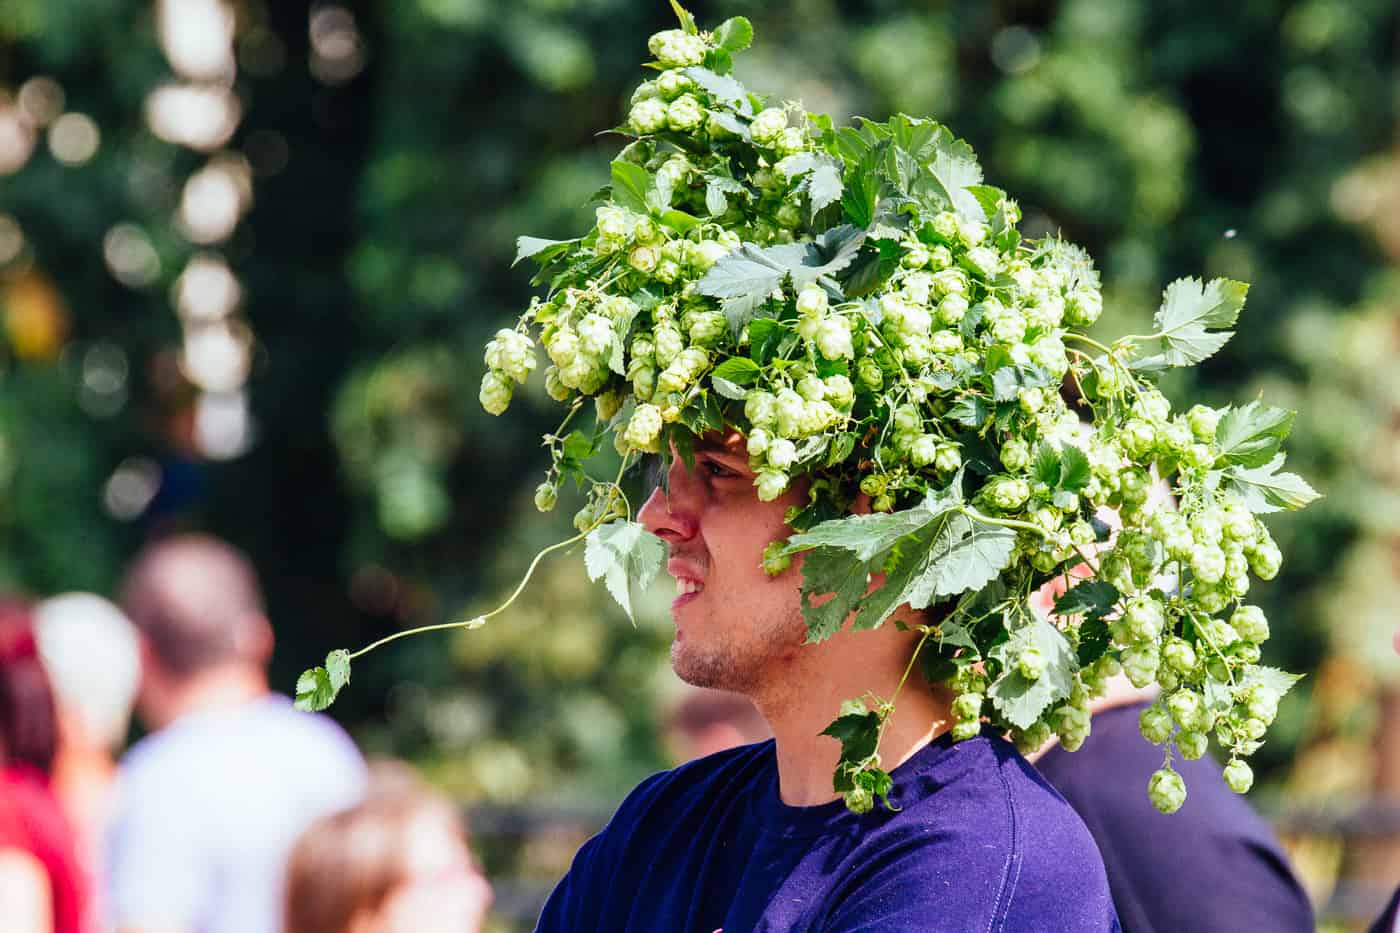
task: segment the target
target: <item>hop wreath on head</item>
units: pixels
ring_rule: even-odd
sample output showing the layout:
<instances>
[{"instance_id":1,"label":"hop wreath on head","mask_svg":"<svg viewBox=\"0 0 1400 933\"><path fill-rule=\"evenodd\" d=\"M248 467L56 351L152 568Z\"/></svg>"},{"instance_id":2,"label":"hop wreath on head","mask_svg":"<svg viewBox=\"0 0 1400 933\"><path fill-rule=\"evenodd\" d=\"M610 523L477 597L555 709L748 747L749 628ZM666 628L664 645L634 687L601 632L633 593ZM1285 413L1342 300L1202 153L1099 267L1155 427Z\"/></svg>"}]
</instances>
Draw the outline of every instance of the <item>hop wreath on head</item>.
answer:
<instances>
[{"instance_id":1,"label":"hop wreath on head","mask_svg":"<svg viewBox=\"0 0 1400 933\"><path fill-rule=\"evenodd\" d=\"M777 575L801 552L801 595L809 642L885 624L899 607L930 609L915 654L925 677L955 690L953 739L976 736L984 719L1029 752L1052 738L1074 751L1090 733L1090 703L1121 670L1136 687L1159 683L1162 695L1141 714L1141 734L1166 750L1147 792L1162 812L1179 809L1187 793L1172 757L1200 758L1212 733L1227 756L1226 783L1243 794L1253 782L1248 763L1296 676L1257 663L1270 627L1261 609L1243 602L1253 577L1274 578L1281 556L1259 514L1301 507L1318 496L1301 477L1279 470L1294 413L1259 403L1177 413L1150 381L1157 372L1198 363L1224 346L1246 298L1242 282L1181 279L1166 288L1153 333L1104 344L1080 332L1101 314L1099 278L1085 251L1056 237L1024 239L1017 203L986 183L971 148L936 122L902 116L843 128L792 103L772 105L731 77L732 55L752 43L752 26L739 16L706 33L673 1L682 26L650 37L655 77L638 87L621 133L633 138L615 161L591 231L567 241L520 237L518 259L534 259L547 292L488 344L480 402L498 416L537 367L537 343L550 360L543 379L550 397L570 406L562 428L544 438L554 460L535 502L548 511L567 479L590 489L576 524L587 564L630 614L629 584L648 582L661 566L664 546L635 523L619 483L590 480L584 465L611 438L624 468L644 453L690 460L698 436L732 427L745 435L759 500L777 499L798 475L809 477L807 503L786 515L794 534L763 551L764 568ZM868 811L893 785L880 764L879 741L896 698L868 695L845 702L827 732L843 746L833 785L853 811ZM349 654L339 652L303 677L302 705L326 705L349 677ZM1066 588L1048 615L1035 611L1030 596L1059 578ZM591 398L595 424L564 434ZM1115 534L1095 514L1112 508L1122 524ZM1175 501L1149 495L1158 481L1169 482ZM862 492L873 511L850 514Z\"/></svg>"}]
</instances>

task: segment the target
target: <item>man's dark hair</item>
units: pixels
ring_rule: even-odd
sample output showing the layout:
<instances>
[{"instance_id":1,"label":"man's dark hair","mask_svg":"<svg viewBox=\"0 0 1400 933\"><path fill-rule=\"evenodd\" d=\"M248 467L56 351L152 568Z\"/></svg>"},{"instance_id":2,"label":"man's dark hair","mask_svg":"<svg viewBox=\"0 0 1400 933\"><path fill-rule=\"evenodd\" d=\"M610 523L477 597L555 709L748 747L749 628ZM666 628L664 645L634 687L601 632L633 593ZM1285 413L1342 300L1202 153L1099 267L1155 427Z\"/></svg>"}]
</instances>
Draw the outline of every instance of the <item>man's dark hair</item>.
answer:
<instances>
[{"instance_id":1,"label":"man's dark hair","mask_svg":"<svg viewBox=\"0 0 1400 933\"><path fill-rule=\"evenodd\" d=\"M181 534L157 542L140 551L128 572L123 589L123 607L161 665L172 674L189 675L230 662L266 660L250 654L250 634L263 624L264 605L254 568L246 556L228 544L207 535Z\"/></svg>"},{"instance_id":2,"label":"man's dark hair","mask_svg":"<svg viewBox=\"0 0 1400 933\"><path fill-rule=\"evenodd\" d=\"M57 748L58 738L57 714L49 682L38 654L29 607L18 601L0 599L0 763L22 762L50 775Z\"/></svg>"}]
</instances>

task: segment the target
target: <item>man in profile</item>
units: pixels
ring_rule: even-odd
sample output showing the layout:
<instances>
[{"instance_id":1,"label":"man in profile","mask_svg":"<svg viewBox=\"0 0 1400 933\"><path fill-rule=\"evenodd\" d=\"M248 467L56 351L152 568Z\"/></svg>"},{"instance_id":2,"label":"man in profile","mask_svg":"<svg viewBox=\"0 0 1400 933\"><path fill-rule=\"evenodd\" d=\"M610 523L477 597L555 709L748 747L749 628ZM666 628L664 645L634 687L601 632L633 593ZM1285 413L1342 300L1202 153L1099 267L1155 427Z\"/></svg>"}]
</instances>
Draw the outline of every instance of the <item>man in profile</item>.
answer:
<instances>
[{"instance_id":1,"label":"man in profile","mask_svg":"<svg viewBox=\"0 0 1400 933\"><path fill-rule=\"evenodd\" d=\"M668 572L677 582L671 664L682 681L745 695L757 708L775 739L710 755L646 780L624 801L606 828L584 845L542 911L538 932L692 930L916 933L932 930L1047 930L1101 933L1118 930L1102 861L1082 821L1011 746L993 731L953 744L950 691L909 682L885 728L880 752L894 782L888 802L861 813L848 810L831 782L841 745L822 731L844 699L864 692L892 696L915 651L917 614L905 606L894 618L910 624L856 632L849 627L819 644L806 644L798 562L777 577L765 574L761 559L766 544L787 535L786 510L807 500L801 482L771 502L758 499L743 436L715 432L695 445L692 467L675 457L666 483L641 508L638 519L669 546Z\"/></svg>"},{"instance_id":2,"label":"man in profile","mask_svg":"<svg viewBox=\"0 0 1400 933\"><path fill-rule=\"evenodd\" d=\"M348 737L328 718L296 712L287 698L270 693L265 670L274 643L255 573L247 558L223 542L204 535L178 535L153 544L138 554L123 588L123 605L140 635L142 674L137 710L151 734L135 745L122 762L122 783L108 849L111 907L118 933L278 933L282 879L287 854L300 831L319 815L354 803L363 792L364 763Z\"/></svg>"}]
</instances>

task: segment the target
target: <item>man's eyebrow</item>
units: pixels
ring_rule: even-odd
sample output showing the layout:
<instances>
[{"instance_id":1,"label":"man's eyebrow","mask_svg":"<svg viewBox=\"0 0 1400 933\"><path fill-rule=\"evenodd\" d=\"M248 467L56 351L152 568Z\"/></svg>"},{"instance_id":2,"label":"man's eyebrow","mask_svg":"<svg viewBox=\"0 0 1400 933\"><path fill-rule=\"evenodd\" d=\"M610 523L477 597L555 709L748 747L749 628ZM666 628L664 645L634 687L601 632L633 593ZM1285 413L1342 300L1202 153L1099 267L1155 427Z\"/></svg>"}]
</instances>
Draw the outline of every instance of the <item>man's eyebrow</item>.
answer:
<instances>
[{"instance_id":1,"label":"man's eyebrow","mask_svg":"<svg viewBox=\"0 0 1400 933\"><path fill-rule=\"evenodd\" d=\"M695 444L693 449L696 454L716 455L747 459L747 454L742 445L736 447L724 442L700 441Z\"/></svg>"}]
</instances>

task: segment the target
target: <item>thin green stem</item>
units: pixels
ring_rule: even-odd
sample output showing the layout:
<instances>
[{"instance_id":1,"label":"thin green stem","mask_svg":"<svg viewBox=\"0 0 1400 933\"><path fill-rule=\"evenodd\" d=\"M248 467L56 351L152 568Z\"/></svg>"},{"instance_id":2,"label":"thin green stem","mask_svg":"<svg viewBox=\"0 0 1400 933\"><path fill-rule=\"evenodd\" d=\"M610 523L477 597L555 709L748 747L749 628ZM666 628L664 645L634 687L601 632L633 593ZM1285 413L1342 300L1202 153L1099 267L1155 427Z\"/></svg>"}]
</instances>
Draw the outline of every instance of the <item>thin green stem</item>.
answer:
<instances>
[{"instance_id":1,"label":"thin green stem","mask_svg":"<svg viewBox=\"0 0 1400 933\"><path fill-rule=\"evenodd\" d=\"M903 673L895 689L888 702L881 705L888 709L888 713L882 717L881 723L877 734L877 740L875 750L872 754L872 759L878 759L879 747L888 724L893 714L894 705L906 683L914 665L923 647L932 633L932 629L925 629L914 649Z\"/></svg>"},{"instance_id":2,"label":"thin green stem","mask_svg":"<svg viewBox=\"0 0 1400 933\"><path fill-rule=\"evenodd\" d=\"M1078 545L1073 545L1073 549L1083 562L1087 566L1093 571L1095 576L1099 576L1099 568L1085 553Z\"/></svg>"},{"instance_id":3,"label":"thin green stem","mask_svg":"<svg viewBox=\"0 0 1400 933\"><path fill-rule=\"evenodd\" d=\"M1232 669L1228 660L1221 649L1216 645L1206 628L1200 622L1197 612L1191 611L1189 613L1195 625L1196 631L1223 663L1227 673L1231 687L1237 689L1238 686Z\"/></svg>"},{"instance_id":4,"label":"thin green stem","mask_svg":"<svg viewBox=\"0 0 1400 933\"><path fill-rule=\"evenodd\" d=\"M626 471L631 453L622 454L621 462L619 468L618 474L612 485L616 495L621 498L626 508L626 519L630 521L633 515L633 513L630 501L622 487L621 483Z\"/></svg>"},{"instance_id":5,"label":"thin green stem","mask_svg":"<svg viewBox=\"0 0 1400 933\"><path fill-rule=\"evenodd\" d=\"M588 532L583 532L568 539L546 547L536 554L517 587L505 602L488 613L467 620L422 626L398 632L380 639L348 655L351 661L401 638L428 632L457 628L473 629L479 627L488 619L502 612L511 606L525 588L542 559L550 553L572 546L585 538Z\"/></svg>"},{"instance_id":6,"label":"thin green stem","mask_svg":"<svg viewBox=\"0 0 1400 933\"><path fill-rule=\"evenodd\" d=\"M1086 335L1071 331L1065 331L1062 336L1062 339L1066 338L1077 340L1102 352L1106 355L1112 358L1113 350L1107 346L1091 338Z\"/></svg>"},{"instance_id":7,"label":"thin green stem","mask_svg":"<svg viewBox=\"0 0 1400 933\"><path fill-rule=\"evenodd\" d=\"M580 396L574 403L556 430L557 436L561 435L571 420L583 406L583 398Z\"/></svg>"},{"instance_id":8,"label":"thin green stem","mask_svg":"<svg viewBox=\"0 0 1400 933\"><path fill-rule=\"evenodd\" d=\"M1013 529L1035 532L1043 538L1048 538L1052 535L1039 526L1032 523L1011 519L1004 519L987 516L968 506L964 505L958 509L963 515L977 522Z\"/></svg>"},{"instance_id":9,"label":"thin green stem","mask_svg":"<svg viewBox=\"0 0 1400 933\"><path fill-rule=\"evenodd\" d=\"M1164 335L1160 332L1147 335L1127 335L1119 338L1117 342L1124 344L1143 342L1161 339Z\"/></svg>"},{"instance_id":10,"label":"thin green stem","mask_svg":"<svg viewBox=\"0 0 1400 933\"><path fill-rule=\"evenodd\" d=\"M1098 415L1097 410L1089 396L1085 391L1081 382L1078 371L1072 364L1069 370L1080 399L1090 408L1092 420L1098 422ZM1071 350L1071 352L1088 359L1087 355ZM1092 360L1090 360L1090 365L1093 365Z\"/></svg>"}]
</instances>

